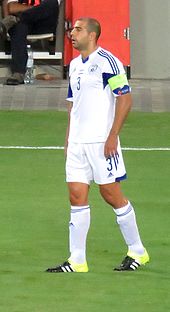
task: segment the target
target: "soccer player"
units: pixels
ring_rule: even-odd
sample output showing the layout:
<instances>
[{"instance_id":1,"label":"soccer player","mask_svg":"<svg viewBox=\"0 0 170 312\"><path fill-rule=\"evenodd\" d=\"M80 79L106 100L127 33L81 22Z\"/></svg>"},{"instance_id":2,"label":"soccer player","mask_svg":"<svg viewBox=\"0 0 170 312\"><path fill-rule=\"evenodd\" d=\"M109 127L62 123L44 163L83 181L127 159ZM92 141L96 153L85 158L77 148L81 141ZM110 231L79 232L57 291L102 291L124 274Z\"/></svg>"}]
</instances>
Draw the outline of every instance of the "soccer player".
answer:
<instances>
[{"instance_id":1,"label":"soccer player","mask_svg":"<svg viewBox=\"0 0 170 312\"><path fill-rule=\"evenodd\" d=\"M126 179L126 173L119 140L119 134L125 120L130 110L132 103L130 89L122 63L114 56L109 52L97 45L97 41L100 35L101 29L99 22L92 18L81 18L76 21L71 33L73 47L79 51L80 55L71 61L69 74L70 78L70 83L68 92L69 110L69 123L66 138L66 151L67 155L66 164L66 177L68 185L71 208L71 215L69 227L70 256L68 260L61 264L46 270L49 272L55 273L62 272L88 272L88 266L86 256L86 240L90 224L90 207L88 201L88 194L91 180L98 184L100 193L104 199L112 208L117 217L117 222L119 226L127 247L127 254L120 265L113 270L122 271L135 271L139 266L144 265L149 261L149 256L141 240L136 221L135 212L133 207L129 200L124 196L121 190L121 180Z\"/></svg>"}]
</instances>

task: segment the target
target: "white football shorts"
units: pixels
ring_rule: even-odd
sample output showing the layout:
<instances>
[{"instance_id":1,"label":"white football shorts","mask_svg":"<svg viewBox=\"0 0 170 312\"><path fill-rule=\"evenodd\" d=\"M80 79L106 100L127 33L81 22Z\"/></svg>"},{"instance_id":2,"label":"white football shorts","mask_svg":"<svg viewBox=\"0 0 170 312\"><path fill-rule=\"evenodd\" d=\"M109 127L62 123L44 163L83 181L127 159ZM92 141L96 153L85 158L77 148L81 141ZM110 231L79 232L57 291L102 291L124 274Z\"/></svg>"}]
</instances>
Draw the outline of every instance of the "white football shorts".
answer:
<instances>
[{"instance_id":1,"label":"white football shorts","mask_svg":"<svg viewBox=\"0 0 170 312\"><path fill-rule=\"evenodd\" d=\"M69 143L67 151L66 168L66 182L79 182L83 183L88 184L93 181L98 184L107 184L120 181L126 178L126 172L120 145L120 142L118 145L117 154L112 157L106 158L104 155L104 143L87 143L83 144L77 143Z\"/></svg>"}]
</instances>

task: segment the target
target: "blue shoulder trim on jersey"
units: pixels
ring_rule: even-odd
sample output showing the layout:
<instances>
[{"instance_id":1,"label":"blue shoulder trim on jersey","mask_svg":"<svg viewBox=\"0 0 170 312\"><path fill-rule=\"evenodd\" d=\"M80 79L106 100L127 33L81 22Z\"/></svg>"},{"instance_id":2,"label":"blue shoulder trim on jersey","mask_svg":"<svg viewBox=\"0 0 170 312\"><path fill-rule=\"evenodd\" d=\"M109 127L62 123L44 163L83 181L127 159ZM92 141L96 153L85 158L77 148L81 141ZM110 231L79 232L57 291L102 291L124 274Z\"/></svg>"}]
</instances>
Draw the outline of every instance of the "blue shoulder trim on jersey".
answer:
<instances>
[{"instance_id":1,"label":"blue shoulder trim on jersey","mask_svg":"<svg viewBox=\"0 0 170 312\"><path fill-rule=\"evenodd\" d=\"M120 71L117 63L114 57L112 56L114 55L109 54L105 51L103 50L99 50L97 53L101 56L107 59L112 69L114 75L116 75L120 74Z\"/></svg>"},{"instance_id":2,"label":"blue shoulder trim on jersey","mask_svg":"<svg viewBox=\"0 0 170 312\"><path fill-rule=\"evenodd\" d=\"M103 88L105 88L108 84L108 80L113 77L114 77L114 75L109 73L102 73L103 83Z\"/></svg>"},{"instance_id":3,"label":"blue shoulder trim on jersey","mask_svg":"<svg viewBox=\"0 0 170 312\"><path fill-rule=\"evenodd\" d=\"M121 87L114 90L113 91L114 94L118 96L124 95L131 92L131 90L129 86L130 85L124 85L121 89Z\"/></svg>"},{"instance_id":4,"label":"blue shoulder trim on jersey","mask_svg":"<svg viewBox=\"0 0 170 312\"><path fill-rule=\"evenodd\" d=\"M67 98L72 98L73 97L72 90L69 82L68 91Z\"/></svg>"}]
</instances>

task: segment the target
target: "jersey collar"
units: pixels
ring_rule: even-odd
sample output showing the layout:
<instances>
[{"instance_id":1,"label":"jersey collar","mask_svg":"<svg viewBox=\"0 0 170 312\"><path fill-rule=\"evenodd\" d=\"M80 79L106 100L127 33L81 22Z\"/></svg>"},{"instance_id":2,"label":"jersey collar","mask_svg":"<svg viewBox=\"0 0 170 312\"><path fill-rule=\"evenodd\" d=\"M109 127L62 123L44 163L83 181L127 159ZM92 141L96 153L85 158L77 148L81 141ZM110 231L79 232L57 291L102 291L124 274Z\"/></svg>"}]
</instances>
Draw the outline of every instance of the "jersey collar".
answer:
<instances>
[{"instance_id":1,"label":"jersey collar","mask_svg":"<svg viewBox=\"0 0 170 312\"><path fill-rule=\"evenodd\" d=\"M82 63L86 63L89 59L92 60L93 58L93 56L94 58L96 54L101 48L102 47L98 47L95 51L91 53L88 57L84 59L81 57Z\"/></svg>"}]
</instances>

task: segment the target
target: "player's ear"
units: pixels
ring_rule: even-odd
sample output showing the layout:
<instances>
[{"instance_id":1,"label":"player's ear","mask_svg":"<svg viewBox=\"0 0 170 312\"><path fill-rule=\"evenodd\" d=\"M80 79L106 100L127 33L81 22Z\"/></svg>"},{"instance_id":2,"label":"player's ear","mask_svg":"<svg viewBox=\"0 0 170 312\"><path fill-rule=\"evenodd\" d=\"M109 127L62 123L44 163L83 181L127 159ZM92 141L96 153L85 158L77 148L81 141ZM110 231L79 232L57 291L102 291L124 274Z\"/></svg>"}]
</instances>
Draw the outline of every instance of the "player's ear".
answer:
<instances>
[{"instance_id":1,"label":"player's ear","mask_svg":"<svg viewBox=\"0 0 170 312\"><path fill-rule=\"evenodd\" d=\"M96 42L96 33L94 32L90 32L90 40L93 41L95 40Z\"/></svg>"}]
</instances>

